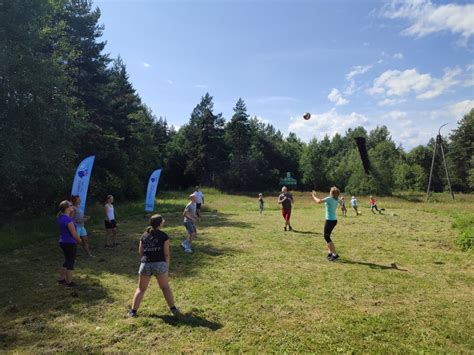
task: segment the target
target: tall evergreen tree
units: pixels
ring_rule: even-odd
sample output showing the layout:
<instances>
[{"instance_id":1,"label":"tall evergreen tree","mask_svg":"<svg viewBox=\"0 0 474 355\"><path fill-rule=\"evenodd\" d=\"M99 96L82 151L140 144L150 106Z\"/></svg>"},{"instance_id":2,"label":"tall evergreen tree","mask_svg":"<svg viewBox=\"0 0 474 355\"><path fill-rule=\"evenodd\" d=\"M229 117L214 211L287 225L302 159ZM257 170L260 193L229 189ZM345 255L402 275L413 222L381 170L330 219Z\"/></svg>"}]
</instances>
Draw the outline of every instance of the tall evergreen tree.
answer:
<instances>
[{"instance_id":1,"label":"tall evergreen tree","mask_svg":"<svg viewBox=\"0 0 474 355\"><path fill-rule=\"evenodd\" d=\"M458 122L458 127L454 130L450 136L449 152L448 156L449 164L449 169L452 180L452 186L455 191L469 192L474 191L470 188L469 179L471 169L474 169L474 165L472 165L472 161L474 158L474 107Z\"/></svg>"}]
</instances>

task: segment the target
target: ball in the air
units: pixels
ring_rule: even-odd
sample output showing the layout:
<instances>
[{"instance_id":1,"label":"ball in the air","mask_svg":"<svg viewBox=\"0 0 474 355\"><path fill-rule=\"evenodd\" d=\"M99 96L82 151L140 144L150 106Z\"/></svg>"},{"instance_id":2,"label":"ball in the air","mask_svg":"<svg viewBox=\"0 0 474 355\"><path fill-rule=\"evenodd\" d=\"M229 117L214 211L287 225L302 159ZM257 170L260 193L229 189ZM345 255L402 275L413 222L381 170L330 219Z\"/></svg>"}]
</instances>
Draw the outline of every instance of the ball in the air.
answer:
<instances>
[{"instance_id":1,"label":"ball in the air","mask_svg":"<svg viewBox=\"0 0 474 355\"><path fill-rule=\"evenodd\" d=\"M303 117L305 120L309 120L311 118L311 114L307 112L307 113L304 114Z\"/></svg>"}]
</instances>

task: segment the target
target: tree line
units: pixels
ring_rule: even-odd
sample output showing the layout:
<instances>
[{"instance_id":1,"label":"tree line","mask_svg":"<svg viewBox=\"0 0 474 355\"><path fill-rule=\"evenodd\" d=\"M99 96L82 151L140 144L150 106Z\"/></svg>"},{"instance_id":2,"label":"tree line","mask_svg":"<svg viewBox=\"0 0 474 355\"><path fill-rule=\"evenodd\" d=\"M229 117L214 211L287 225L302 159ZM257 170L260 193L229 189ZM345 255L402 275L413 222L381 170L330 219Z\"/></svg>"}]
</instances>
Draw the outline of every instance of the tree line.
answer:
<instances>
[{"instance_id":1,"label":"tree line","mask_svg":"<svg viewBox=\"0 0 474 355\"><path fill-rule=\"evenodd\" d=\"M85 0L10 0L1 4L0 19L0 100L0 215L7 216L26 211L41 211L68 194L76 166L84 156L95 155L96 160L89 190L92 199L101 199L109 193L124 199L135 199L144 195L149 174L157 167L164 168L159 188L185 188L199 183L230 191L264 191L278 188L279 180L288 171L298 180L298 189L328 190L334 184L349 193L391 194L395 190L422 190L426 189L435 140L406 152L392 140L387 126L378 127L368 132L362 127L347 130L344 134L304 143L293 132L286 136L269 124L265 124L249 114L243 99L237 99L232 117L226 120L222 114L214 112L212 96L207 92L191 112L188 123L177 130L161 117L157 118L142 101L130 82L126 67L121 58L112 58L104 52L105 42L101 40L103 27L99 25L100 10ZM474 191L474 109L462 117L444 145L454 190L468 192ZM366 137L373 173L369 177L365 174L353 139L358 136ZM434 191L444 191L447 186L441 159L437 157L432 184Z\"/></svg>"}]
</instances>

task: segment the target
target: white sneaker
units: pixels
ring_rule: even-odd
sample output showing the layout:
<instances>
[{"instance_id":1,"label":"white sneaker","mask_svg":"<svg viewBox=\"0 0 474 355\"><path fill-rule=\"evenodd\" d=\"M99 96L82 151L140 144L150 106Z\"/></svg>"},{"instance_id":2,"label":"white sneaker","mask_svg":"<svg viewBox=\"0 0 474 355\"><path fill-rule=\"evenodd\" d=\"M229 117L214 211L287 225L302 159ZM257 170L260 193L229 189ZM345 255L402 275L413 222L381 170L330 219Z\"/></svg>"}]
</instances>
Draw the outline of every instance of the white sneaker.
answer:
<instances>
[{"instance_id":1,"label":"white sneaker","mask_svg":"<svg viewBox=\"0 0 474 355\"><path fill-rule=\"evenodd\" d=\"M184 250L188 248L187 240L186 239L181 242L181 246Z\"/></svg>"},{"instance_id":2,"label":"white sneaker","mask_svg":"<svg viewBox=\"0 0 474 355\"><path fill-rule=\"evenodd\" d=\"M192 249L189 247L187 247L187 249L186 247L184 251L187 253L192 253Z\"/></svg>"}]
</instances>

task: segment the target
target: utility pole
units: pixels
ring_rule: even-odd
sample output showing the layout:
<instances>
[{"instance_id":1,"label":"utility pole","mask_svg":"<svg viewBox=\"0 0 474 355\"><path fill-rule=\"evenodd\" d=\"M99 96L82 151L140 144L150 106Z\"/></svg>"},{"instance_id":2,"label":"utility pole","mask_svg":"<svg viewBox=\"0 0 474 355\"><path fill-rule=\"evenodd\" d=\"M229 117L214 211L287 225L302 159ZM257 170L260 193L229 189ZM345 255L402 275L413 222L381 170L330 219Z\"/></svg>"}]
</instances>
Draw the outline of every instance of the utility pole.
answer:
<instances>
[{"instance_id":1,"label":"utility pole","mask_svg":"<svg viewBox=\"0 0 474 355\"><path fill-rule=\"evenodd\" d=\"M439 128L438 135L437 135L434 148L432 161L428 185L426 199L427 201L429 197L431 184L435 158L437 151L437 146L439 145L441 149L442 156L445 170L448 184L451 195L453 200L454 200L454 195L452 191L449 175L447 167L445 155L443 146L443 142L442 137L440 133L441 128L447 125L449 123L446 123Z\"/></svg>"}]
</instances>

